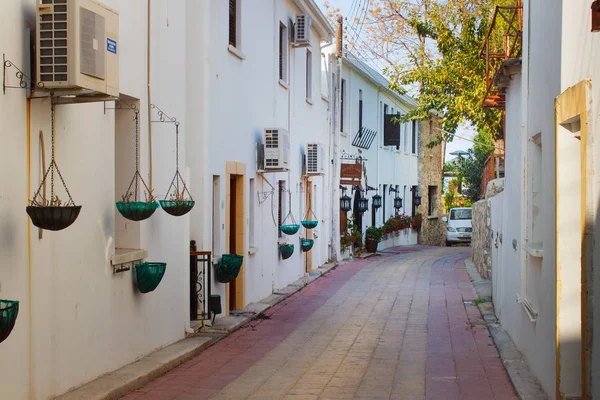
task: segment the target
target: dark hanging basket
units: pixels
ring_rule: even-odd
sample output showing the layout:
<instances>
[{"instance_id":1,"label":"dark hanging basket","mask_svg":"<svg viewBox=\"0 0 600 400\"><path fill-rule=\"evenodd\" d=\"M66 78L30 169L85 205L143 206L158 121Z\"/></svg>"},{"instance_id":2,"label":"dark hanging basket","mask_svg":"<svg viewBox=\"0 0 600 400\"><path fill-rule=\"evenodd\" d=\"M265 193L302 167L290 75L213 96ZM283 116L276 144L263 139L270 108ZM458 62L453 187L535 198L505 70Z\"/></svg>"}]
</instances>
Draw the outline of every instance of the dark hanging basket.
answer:
<instances>
[{"instance_id":1,"label":"dark hanging basket","mask_svg":"<svg viewBox=\"0 0 600 400\"><path fill-rule=\"evenodd\" d=\"M165 273L166 267L166 263L162 262L146 262L139 264L135 264L134 268L137 282L138 290L142 293L148 293L155 290L161 281Z\"/></svg>"},{"instance_id":2,"label":"dark hanging basket","mask_svg":"<svg viewBox=\"0 0 600 400\"><path fill-rule=\"evenodd\" d=\"M26 211L34 225L39 228L54 231L58 231L67 228L76 220L80 213L82 206L27 206Z\"/></svg>"},{"instance_id":3,"label":"dark hanging basket","mask_svg":"<svg viewBox=\"0 0 600 400\"><path fill-rule=\"evenodd\" d=\"M223 283L227 283L232 281L238 277L243 261L243 256L234 254L224 254L219 261L214 267L215 271L215 279L219 282Z\"/></svg>"},{"instance_id":4,"label":"dark hanging basket","mask_svg":"<svg viewBox=\"0 0 600 400\"><path fill-rule=\"evenodd\" d=\"M195 205L195 201L191 200L187 201L185 200L181 201L177 200L160 200L160 205L164 211L173 216L182 216L188 213Z\"/></svg>"},{"instance_id":5,"label":"dark hanging basket","mask_svg":"<svg viewBox=\"0 0 600 400\"><path fill-rule=\"evenodd\" d=\"M314 213L311 208L309 208L306 213L304 220L301 221L302 226L307 229L314 229L318 224L318 219ZM312 214L312 219L311 217Z\"/></svg>"},{"instance_id":6,"label":"dark hanging basket","mask_svg":"<svg viewBox=\"0 0 600 400\"><path fill-rule=\"evenodd\" d=\"M11 332L14 327L17 317L19 309L19 301L4 300L0 299L0 344L9 336Z\"/></svg>"},{"instance_id":7,"label":"dark hanging basket","mask_svg":"<svg viewBox=\"0 0 600 400\"><path fill-rule=\"evenodd\" d=\"M291 257L294 251L294 245L292 244L281 244L280 243L279 248L281 254L281 258L284 260L287 259Z\"/></svg>"},{"instance_id":8,"label":"dark hanging basket","mask_svg":"<svg viewBox=\"0 0 600 400\"><path fill-rule=\"evenodd\" d=\"M305 239L301 239L301 247L303 252L307 252L311 250L314 244L314 240L313 239L309 239L303 238Z\"/></svg>"},{"instance_id":9,"label":"dark hanging basket","mask_svg":"<svg viewBox=\"0 0 600 400\"><path fill-rule=\"evenodd\" d=\"M300 225L296 224L288 224L280 226L280 230L284 233L288 235L293 235L299 231Z\"/></svg>"},{"instance_id":10,"label":"dark hanging basket","mask_svg":"<svg viewBox=\"0 0 600 400\"><path fill-rule=\"evenodd\" d=\"M159 203L155 201L151 202L117 202L116 206L121 215L125 218L134 221L139 221L147 219L151 217L159 206Z\"/></svg>"},{"instance_id":11,"label":"dark hanging basket","mask_svg":"<svg viewBox=\"0 0 600 400\"><path fill-rule=\"evenodd\" d=\"M304 220L302 221L301 222L302 226L303 226L307 229L313 229L318 225L318 221L314 220Z\"/></svg>"}]
</instances>

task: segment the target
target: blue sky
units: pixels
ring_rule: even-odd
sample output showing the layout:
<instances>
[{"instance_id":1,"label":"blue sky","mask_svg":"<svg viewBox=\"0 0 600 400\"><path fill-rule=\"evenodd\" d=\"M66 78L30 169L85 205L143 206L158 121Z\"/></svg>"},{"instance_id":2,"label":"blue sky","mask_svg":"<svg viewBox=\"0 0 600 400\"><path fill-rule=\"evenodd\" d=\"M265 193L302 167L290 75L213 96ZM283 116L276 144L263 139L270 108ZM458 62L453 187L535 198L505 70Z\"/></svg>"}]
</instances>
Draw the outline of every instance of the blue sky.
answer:
<instances>
[{"instance_id":1,"label":"blue sky","mask_svg":"<svg viewBox=\"0 0 600 400\"><path fill-rule=\"evenodd\" d=\"M455 157L449 153L459 150L466 150L472 147L472 142L458 138L455 139L447 144L446 153L446 161ZM341 15L347 16L352 7L353 4L360 0L328 0L333 8L340 8ZM459 128L456 133L457 135L472 139L475 133L473 129L467 126ZM319 5L323 9L324 0L316 0Z\"/></svg>"}]
</instances>

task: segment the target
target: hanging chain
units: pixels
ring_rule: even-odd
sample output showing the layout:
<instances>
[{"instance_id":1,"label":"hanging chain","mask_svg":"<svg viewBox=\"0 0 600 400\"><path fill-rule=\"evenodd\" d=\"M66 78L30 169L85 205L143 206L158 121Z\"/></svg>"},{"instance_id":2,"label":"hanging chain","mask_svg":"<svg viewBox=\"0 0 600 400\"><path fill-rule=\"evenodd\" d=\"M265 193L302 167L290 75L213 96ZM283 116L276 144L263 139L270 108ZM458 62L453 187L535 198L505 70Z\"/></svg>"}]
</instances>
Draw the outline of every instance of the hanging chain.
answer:
<instances>
[{"instance_id":1,"label":"hanging chain","mask_svg":"<svg viewBox=\"0 0 600 400\"><path fill-rule=\"evenodd\" d=\"M51 94L51 192L50 201L53 202L54 200L54 176L55 154L55 112L54 91Z\"/></svg>"},{"instance_id":2,"label":"hanging chain","mask_svg":"<svg viewBox=\"0 0 600 400\"><path fill-rule=\"evenodd\" d=\"M179 167L179 160L178 156L179 152L179 123L177 122L175 123L176 129L176 171L177 175L179 172L178 165ZM176 180L176 192L179 192L179 182L180 181ZM182 195L183 198L183 192L181 195Z\"/></svg>"},{"instance_id":3,"label":"hanging chain","mask_svg":"<svg viewBox=\"0 0 600 400\"><path fill-rule=\"evenodd\" d=\"M136 174L135 178L134 197L134 201L137 201L138 197L138 178L140 166L139 165L139 111L134 109L135 121L135 140L136 162Z\"/></svg>"}]
</instances>

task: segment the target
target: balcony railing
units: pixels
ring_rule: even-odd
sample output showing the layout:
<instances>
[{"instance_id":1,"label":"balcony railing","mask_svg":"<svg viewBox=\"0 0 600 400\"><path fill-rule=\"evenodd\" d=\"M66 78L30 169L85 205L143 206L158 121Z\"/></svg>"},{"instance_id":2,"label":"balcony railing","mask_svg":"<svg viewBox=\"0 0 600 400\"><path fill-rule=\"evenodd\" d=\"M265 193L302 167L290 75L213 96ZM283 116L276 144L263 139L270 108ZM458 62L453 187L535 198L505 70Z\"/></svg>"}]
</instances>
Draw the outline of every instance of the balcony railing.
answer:
<instances>
[{"instance_id":1,"label":"balcony railing","mask_svg":"<svg viewBox=\"0 0 600 400\"><path fill-rule=\"evenodd\" d=\"M498 78L502 69L515 63L515 59L521 59L522 41L522 9L521 0L516 0L516 4L512 6L496 6L490 27L480 54L480 58L484 59L486 63L486 91L482 103L483 107L504 109L505 105L505 96L502 85Z\"/></svg>"}]
</instances>

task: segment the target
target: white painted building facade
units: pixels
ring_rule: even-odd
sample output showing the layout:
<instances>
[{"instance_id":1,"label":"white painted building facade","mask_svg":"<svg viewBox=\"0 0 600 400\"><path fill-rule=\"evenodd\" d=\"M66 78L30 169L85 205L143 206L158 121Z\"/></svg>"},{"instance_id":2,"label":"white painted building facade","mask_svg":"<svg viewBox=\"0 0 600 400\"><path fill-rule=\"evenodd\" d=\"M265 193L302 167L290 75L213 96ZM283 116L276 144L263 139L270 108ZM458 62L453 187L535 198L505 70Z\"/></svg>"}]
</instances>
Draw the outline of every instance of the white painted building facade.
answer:
<instances>
[{"instance_id":1,"label":"white painted building facade","mask_svg":"<svg viewBox=\"0 0 600 400\"><path fill-rule=\"evenodd\" d=\"M505 191L491 199L493 298L496 313L550 398L600 398L599 304L596 297L599 281L594 270L600 248L594 238L598 232L597 215L599 194L597 160L599 148L594 138L598 128L598 96L595 63L599 61L597 49L600 33L590 32L590 2L523 0L523 46L521 67L510 71L510 84L506 91L505 166Z\"/></svg>"}]
</instances>

